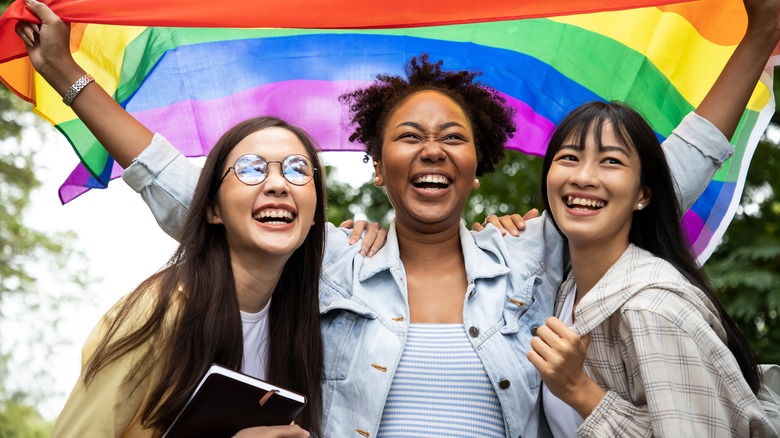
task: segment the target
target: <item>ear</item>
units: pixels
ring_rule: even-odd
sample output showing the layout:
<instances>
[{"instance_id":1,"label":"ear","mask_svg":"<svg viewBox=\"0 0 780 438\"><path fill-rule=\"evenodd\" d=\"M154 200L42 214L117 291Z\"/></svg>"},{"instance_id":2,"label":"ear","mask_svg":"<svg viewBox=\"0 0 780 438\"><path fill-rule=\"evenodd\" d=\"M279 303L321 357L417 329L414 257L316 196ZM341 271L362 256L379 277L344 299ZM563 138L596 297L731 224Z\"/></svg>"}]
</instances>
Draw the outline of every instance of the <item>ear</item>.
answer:
<instances>
[{"instance_id":1,"label":"ear","mask_svg":"<svg viewBox=\"0 0 780 438\"><path fill-rule=\"evenodd\" d=\"M646 208L650 204L652 197L652 191L644 186L640 188L640 195L637 200L636 205L640 204L643 206L641 209ZM640 208L635 207L635 209L640 209Z\"/></svg>"},{"instance_id":2,"label":"ear","mask_svg":"<svg viewBox=\"0 0 780 438\"><path fill-rule=\"evenodd\" d=\"M373 181L375 186L378 187L383 187L384 185L384 179L383 172L381 164L381 162L375 159L374 164L374 170L375 174L374 181Z\"/></svg>"},{"instance_id":3,"label":"ear","mask_svg":"<svg viewBox=\"0 0 780 438\"><path fill-rule=\"evenodd\" d=\"M206 216L207 214L207 222L212 225L217 224L223 224L221 217L221 211L219 205L212 203L211 202L207 208Z\"/></svg>"}]
</instances>

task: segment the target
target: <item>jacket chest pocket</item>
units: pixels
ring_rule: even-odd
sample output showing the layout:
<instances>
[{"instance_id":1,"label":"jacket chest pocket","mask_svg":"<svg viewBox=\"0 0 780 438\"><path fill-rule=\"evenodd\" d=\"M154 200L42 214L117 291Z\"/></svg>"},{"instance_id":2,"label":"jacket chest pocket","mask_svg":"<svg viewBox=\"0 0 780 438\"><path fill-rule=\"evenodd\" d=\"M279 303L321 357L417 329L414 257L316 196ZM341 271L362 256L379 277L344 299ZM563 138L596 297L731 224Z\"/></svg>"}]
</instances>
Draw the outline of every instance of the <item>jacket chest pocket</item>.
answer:
<instances>
[{"instance_id":1,"label":"jacket chest pocket","mask_svg":"<svg viewBox=\"0 0 780 438\"><path fill-rule=\"evenodd\" d=\"M321 316L321 322L323 341L324 369L323 380L329 381L346 379L361 337L366 318L358 314L345 310L332 310Z\"/></svg>"}]
</instances>

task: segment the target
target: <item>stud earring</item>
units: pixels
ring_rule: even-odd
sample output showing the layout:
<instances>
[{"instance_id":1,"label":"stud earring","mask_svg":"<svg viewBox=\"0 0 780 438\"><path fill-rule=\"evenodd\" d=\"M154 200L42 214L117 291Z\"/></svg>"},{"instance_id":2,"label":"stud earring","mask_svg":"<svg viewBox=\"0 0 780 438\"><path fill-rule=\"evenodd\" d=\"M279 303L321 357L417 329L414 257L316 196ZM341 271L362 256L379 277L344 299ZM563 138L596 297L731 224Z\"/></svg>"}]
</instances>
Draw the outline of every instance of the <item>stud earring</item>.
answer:
<instances>
[{"instance_id":1,"label":"stud earring","mask_svg":"<svg viewBox=\"0 0 780 438\"><path fill-rule=\"evenodd\" d=\"M479 185L480 183L480 182L478 178L475 178L474 183L475 185Z\"/></svg>"},{"instance_id":2,"label":"stud earring","mask_svg":"<svg viewBox=\"0 0 780 438\"><path fill-rule=\"evenodd\" d=\"M637 205L637 209L639 210L642 210L644 207L642 203L640 203Z\"/></svg>"},{"instance_id":3,"label":"stud earring","mask_svg":"<svg viewBox=\"0 0 780 438\"><path fill-rule=\"evenodd\" d=\"M378 177L374 177L373 182L374 180L374 184L378 184L380 182L380 178Z\"/></svg>"}]
</instances>

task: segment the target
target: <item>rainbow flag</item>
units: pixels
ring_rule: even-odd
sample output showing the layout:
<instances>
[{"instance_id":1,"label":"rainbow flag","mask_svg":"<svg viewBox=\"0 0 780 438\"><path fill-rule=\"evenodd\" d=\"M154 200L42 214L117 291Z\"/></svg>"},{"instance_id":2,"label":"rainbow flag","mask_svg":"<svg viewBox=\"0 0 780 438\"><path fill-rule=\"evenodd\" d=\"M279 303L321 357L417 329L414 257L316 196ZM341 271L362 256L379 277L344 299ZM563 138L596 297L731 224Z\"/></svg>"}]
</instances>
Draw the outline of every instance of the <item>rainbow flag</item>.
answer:
<instances>
[{"instance_id":1,"label":"rainbow flag","mask_svg":"<svg viewBox=\"0 0 780 438\"><path fill-rule=\"evenodd\" d=\"M702 100L743 35L747 21L741 0L705 0L671 5L669 1L529 1L475 2L471 0L400 1L387 8L386 2L297 0L269 10L247 11L241 7L227 15L218 2L197 0L111 2L107 0L51 1L50 5L61 17L78 23L71 32L74 56L120 104L153 131L162 133L187 156L205 156L220 134L239 121L260 114L278 115L313 133L324 150L357 150L359 146L347 142L347 112L336 99L341 93L369 83L377 73L401 74L405 60L422 53L444 60L446 69L480 69L482 81L500 91L517 110L518 133L508 147L530 154L543 155L550 132L569 111L585 101L621 99L640 109L662 140ZM70 140L82 163L61 186L60 197L66 203L91 188L103 188L122 171L50 87L32 71L20 41L12 33L16 20L33 18L18 0L0 18L0 80L35 106L34 110L57 127ZM704 194L684 217L684 225L700 262L710 255L737 209L751 156L774 110L770 67L753 94L733 141L737 153L714 178Z\"/></svg>"}]
</instances>

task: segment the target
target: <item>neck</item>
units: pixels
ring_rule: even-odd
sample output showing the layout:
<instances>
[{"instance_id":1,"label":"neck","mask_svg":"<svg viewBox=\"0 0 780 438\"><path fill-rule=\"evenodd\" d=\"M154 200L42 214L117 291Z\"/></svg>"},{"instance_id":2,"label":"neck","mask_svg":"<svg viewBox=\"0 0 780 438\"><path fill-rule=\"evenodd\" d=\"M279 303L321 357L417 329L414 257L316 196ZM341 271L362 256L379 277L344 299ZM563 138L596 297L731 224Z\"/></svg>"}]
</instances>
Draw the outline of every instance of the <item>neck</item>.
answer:
<instances>
[{"instance_id":1,"label":"neck","mask_svg":"<svg viewBox=\"0 0 780 438\"><path fill-rule=\"evenodd\" d=\"M403 224L396 222L396 230L401 260L407 268L411 266L422 267L429 265L440 268L444 261L456 258L462 262L463 258L459 235L460 229L460 223L440 231L432 233L421 232L412 228L407 227Z\"/></svg>"},{"instance_id":2,"label":"neck","mask_svg":"<svg viewBox=\"0 0 780 438\"><path fill-rule=\"evenodd\" d=\"M575 301L575 308L580 301L598 282L617 261L628 247L628 241L621 242L613 242L603 245L586 245L569 242L569 248L572 265L572 270L577 286L577 295Z\"/></svg>"},{"instance_id":3,"label":"neck","mask_svg":"<svg viewBox=\"0 0 780 438\"><path fill-rule=\"evenodd\" d=\"M287 259L283 257L264 257L263 260L252 259L248 261L243 261L237 258L233 258L232 265L236 288L236 292L240 310L250 313L256 313L262 310L268 303L278 282Z\"/></svg>"}]
</instances>

